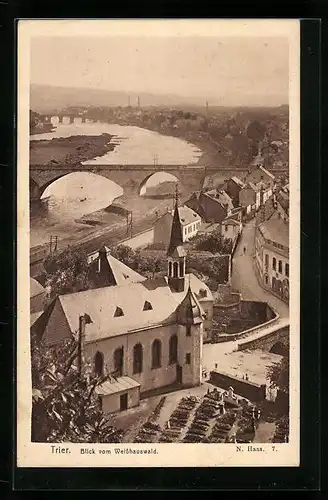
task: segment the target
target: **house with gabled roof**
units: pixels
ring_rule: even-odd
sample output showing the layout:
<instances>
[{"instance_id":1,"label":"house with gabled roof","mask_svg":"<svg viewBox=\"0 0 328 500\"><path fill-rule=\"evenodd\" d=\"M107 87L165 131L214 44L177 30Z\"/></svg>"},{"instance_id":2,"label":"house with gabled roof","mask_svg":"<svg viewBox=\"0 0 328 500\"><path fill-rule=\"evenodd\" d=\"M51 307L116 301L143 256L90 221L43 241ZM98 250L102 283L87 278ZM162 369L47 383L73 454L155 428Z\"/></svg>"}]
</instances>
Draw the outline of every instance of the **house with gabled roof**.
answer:
<instances>
[{"instance_id":1,"label":"house with gabled roof","mask_svg":"<svg viewBox=\"0 0 328 500\"><path fill-rule=\"evenodd\" d=\"M201 225L202 220L199 214L189 207L184 205L178 208L179 217L182 229L182 236L183 242L185 242L196 236ZM155 221L154 228L154 244L156 245L161 244L165 249L168 246L170 237L170 230L173 220L174 210L165 213Z\"/></svg>"},{"instance_id":2,"label":"house with gabled roof","mask_svg":"<svg viewBox=\"0 0 328 500\"><path fill-rule=\"evenodd\" d=\"M204 336L204 324L208 325L213 315L213 297L209 288L195 275L186 273L186 252L183 246L182 227L177 202L174 211L167 254L167 275L161 278L143 279L128 271L131 279L122 281L121 272L123 268L115 269L103 248L94 262L96 267L108 263L112 272L106 275L116 282L85 291L63 295L55 298L34 324L31 331L35 339L45 345L54 346L64 339L80 337L85 360L90 361L96 374L103 375L109 374L110 378L97 389L104 411L111 412L127 409L139 404L140 395L169 386L187 387L200 385L202 378L202 348Z\"/></svg>"}]
</instances>

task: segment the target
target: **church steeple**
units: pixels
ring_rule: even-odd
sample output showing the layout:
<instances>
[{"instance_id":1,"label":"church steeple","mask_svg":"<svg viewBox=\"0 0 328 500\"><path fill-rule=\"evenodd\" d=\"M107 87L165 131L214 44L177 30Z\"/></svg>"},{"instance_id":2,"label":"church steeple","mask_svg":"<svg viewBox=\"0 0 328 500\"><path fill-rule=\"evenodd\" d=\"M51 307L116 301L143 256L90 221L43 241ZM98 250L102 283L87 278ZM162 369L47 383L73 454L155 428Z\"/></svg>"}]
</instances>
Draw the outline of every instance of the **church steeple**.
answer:
<instances>
[{"instance_id":1,"label":"church steeple","mask_svg":"<svg viewBox=\"0 0 328 500\"><path fill-rule=\"evenodd\" d=\"M167 252L168 266L168 281L170 286L173 291L180 292L184 290L185 270L185 261L186 253L183 247L183 236L178 206L178 194L176 190L174 213L173 215L170 240Z\"/></svg>"},{"instance_id":2,"label":"church steeple","mask_svg":"<svg viewBox=\"0 0 328 500\"><path fill-rule=\"evenodd\" d=\"M169 245L167 253L168 256L172 255L172 254L176 248L183 245L183 237L181 224L178 207L178 191L176 187L175 199L175 203L172 224L171 229L171 233Z\"/></svg>"}]
</instances>

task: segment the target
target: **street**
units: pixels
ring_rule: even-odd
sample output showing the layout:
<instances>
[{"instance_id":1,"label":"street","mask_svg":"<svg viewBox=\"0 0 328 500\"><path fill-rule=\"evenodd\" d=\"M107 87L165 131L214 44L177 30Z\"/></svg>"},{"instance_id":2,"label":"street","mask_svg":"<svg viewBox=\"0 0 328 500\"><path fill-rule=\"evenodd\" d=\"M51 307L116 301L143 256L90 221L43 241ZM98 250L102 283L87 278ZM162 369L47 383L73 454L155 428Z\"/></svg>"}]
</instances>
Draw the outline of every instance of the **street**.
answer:
<instances>
[{"instance_id":1,"label":"street","mask_svg":"<svg viewBox=\"0 0 328 500\"><path fill-rule=\"evenodd\" d=\"M258 282L254 268L254 261L255 249L254 245L255 239L255 220L253 219L245 225L233 259L232 284L233 289L239 290L244 300L256 300L266 302L278 312L281 318L285 318L289 317L289 306L268 291L262 288ZM246 252L244 255L244 247L246 247Z\"/></svg>"},{"instance_id":2,"label":"street","mask_svg":"<svg viewBox=\"0 0 328 500\"><path fill-rule=\"evenodd\" d=\"M121 244L128 246L132 249L135 249L147 246L153 242L154 232L153 228L151 228L151 229L147 231L133 237L127 240L122 241Z\"/></svg>"},{"instance_id":3,"label":"street","mask_svg":"<svg viewBox=\"0 0 328 500\"><path fill-rule=\"evenodd\" d=\"M285 326L289 324L289 310L288 305L261 287L258 282L254 268L254 260L255 220L253 219L245 225L233 259L232 282L233 289L240 291L243 300L256 300L266 302L277 311L280 317L275 321L273 325L269 325L260 329L256 329L246 340L258 338L276 328ZM203 347L203 353L202 366L208 371L214 368L215 363L219 363L221 357L235 350L236 350L240 341L236 340L214 344L205 344ZM246 251L244 255L244 247L246 247Z\"/></svg>"}]
</instances>

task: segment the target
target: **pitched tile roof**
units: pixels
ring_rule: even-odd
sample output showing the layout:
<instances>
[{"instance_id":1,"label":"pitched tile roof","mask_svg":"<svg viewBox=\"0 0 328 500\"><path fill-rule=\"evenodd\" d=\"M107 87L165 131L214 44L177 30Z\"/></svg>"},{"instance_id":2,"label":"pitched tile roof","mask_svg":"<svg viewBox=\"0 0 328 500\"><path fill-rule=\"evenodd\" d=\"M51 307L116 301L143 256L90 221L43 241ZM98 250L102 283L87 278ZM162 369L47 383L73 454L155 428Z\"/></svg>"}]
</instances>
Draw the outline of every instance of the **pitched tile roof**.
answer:
<instances>
[{"instance_id":1,"label":"pitched tile roof","mask_svg":"<svg viewBox=\"0 0 328 500\"><path fill-rule=\"evenodd\" d=\"M191 286L189 285L187 293L177 309L177 318L179 323L185 325L192 325L201 323L205 318L206 316L197 298L191 289Z\"/></svg>"},{"instance_id":2,"label":"pitched tile roof","mask_svg":"<svg viewBox=\"0 0 328 500\"><path fill-rule=\"evenodd\" d=\"M234 208L232 199L231 198L226 192L222 190L218 190L214 189L204 193L204 194L223 206L227 205L229 209L233 209Z\"/></svg>"},{"instance_id":3,"label":"pitched tile roof","mask_svg":"<svg viewBox=\"0 0 328 500\"><path fill-rule=\"evenodd\" d=\"M266 221L262 223L259 227L264 237L268 239L285 247L289 247L289 224L282 219L275 211Z\"/></svg>"},{"instance_id":4,"label":"pitched tile roof","mask_svg":"<svg viewBox=\"0 0 328 500\"><path fill-rule=\"evenodd\" d=\"M275 177L275 176L261 165L259 168L260 170L273 180Z\"/></svg>"},{"instance_id":5,"label":"pitched tile roof","mask_svg":"<svg viewBox=\"0 0 328 500\"><path fill-rule=\"evenodd\" d=\"M90 316L92 323L87 325L85 332L87 342L95 341L153 327L176 322L176 312L179 304L183 301L190 283L191 290L196 296L199 302L213 300L211 292L207 286L194 275L186 275L184 291L177 293L171 291L166 278L149 279L138 283L131 283L124 286L113 286L94 289L60 296L52 302L48 309L44 312L36 322L37 326L38 336L41 340L56 304L63 313L72 335L79 330L79 316L86 313ZM124 315L114 317L117 306L121 308ZM147 301L151 304L152 310L144 310L144 306Z\"/></svg>"},{"instance_id":6,"label":"pitched tile roof","mask_svg":"<svg viewBox=\"0 0 328 500\"><path fill-rule=\"evenodd\" d=\"M147 279L111 255L109 248L105 246L98 252L91 257L92 261L90 265L90 277L92 281L99 281L101 277L100 285L103 286L120 285L121 286L129 283L140 282ZM103 275L97 279L99 259L103 259L103 264L101 268Z\"/></svg>"},{"instance_id":7,"label":"pitched tile roof","mask_svg":"<svg viewBox=\"0 0 328 500\"><path fill-rule=\"evenodd\" d=\"M30 298L32 298L38 295L45 293L45 289L44 288L38 281L32 278L30 278Z\"/></svg>"},{"instance_id":8,"label":"pitched tile roof","mask_svg":"<svg viewBox=\"0 0 328 500\"><path fill-rule=\"evenodd\" d=\"M231 177L231 181L232 179L236 184L242 188L245 186L244 182L242 180L235 176Z\"/></svg>"},{"instance_id":9,"label":"pitched tile roof","mask_svg":"<svg viewBox=\"0 0 328 500\"><path fill-rule=\"evenodd\" d=\"M240 226L241 224L242 223L231 218L226 218L228 219L224 219L222 222L223 225L227 225Z\"/></svg>"},{"instance_id":10,"label":"pitched tile roof","mask_svg":"<svg viewBox=\"0 0 328 500\"><path fill-rule=\"evenodd\" d=\"M140 387L141 384L135 380L127 376L123 376L117 378L112 381L108 380L98 386L95 390L96 393L103 396L117 393L128 390L133 388Z\"/></svg>"},{"instance_id":11,"label":"pitched tile roof","mask_svg":"<svg viewBox=\"0 0 328 500\"><path fill-rule=\"evenodd\" d=\"M179 210L179 214L181 225L184 226L189 224L195 222L200 219L200 217L195 211L190 208L186 206L180 206L178 212Z\"/></svg>"}]
</instances>

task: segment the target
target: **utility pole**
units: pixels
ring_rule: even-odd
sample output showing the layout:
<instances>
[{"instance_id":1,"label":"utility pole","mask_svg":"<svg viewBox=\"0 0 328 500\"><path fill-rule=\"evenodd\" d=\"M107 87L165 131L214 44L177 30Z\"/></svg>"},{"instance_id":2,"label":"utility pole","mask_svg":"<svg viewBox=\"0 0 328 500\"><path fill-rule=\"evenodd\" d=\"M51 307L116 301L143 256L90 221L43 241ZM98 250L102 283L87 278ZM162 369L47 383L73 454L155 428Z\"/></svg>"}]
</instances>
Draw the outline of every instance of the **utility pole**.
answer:
<instances>
[{"instance_id":1,"label":"utility pole","mask_svg":"<svg viewBox=\"0 0 328 500\"><path fill-rule=\"evenodd\" d=\"M140 107L140 96L138 96L137 101L137 105L139 109Z\"/></svg>"},{"instance_id":2,"label":"utility pole","mask_svg":"<svg viewBox=\"0 0 328 500\"><path fill-rule=\"evenodd\" d=\"M83 316L79 316L79 326L78 347L78 372L80 379L82 379L84 374L84 355L85 333L85 315L81 315Z\"/></svg>"},{"instance_id":3,"label":"utility pole","mask_svg":"<svg viewBox=\"0 0 328 500\"><path fill-rule=\"evenodd\" d=\"M133 235L133 215L132 211L128 211L130 212L127 212L127 229L126 233L131 239Z\"/></svg>"},{"instance_id":4,"label":"utility pole","mask_svg":"<svg viewBox=\"0 0 328 500\"><path fill-rule=\"evenodd\" d=\"M50 235L49 248L50 253L57 251L58 243L58 236L56 236Z\"/></svg>"},{"instance_id":5,"label":"utility pole","mask_svg":"<svg viewBox=\"0 0 328 500\"><path fill-rule=\"evenodd\" d=\"M85 335L85 328L86 324L90 324L93 322L88 314L84 314L84 315L79 316L79 323L78 346L78 355L77 359L78 363L78 372L80 379L82 379L84 375L84 357Z\"/></svg>"},{"instance_id":6,"label":"utility pole","mask_svg":"<svg viewBox=\"0 0 328 500\"><path fill-rule=\"evenodd\" d=\"M153 158L154 167L157 166L158 166L158 156L159 155L155 154L154 153Z\"/></svg>"}]
</instances>

